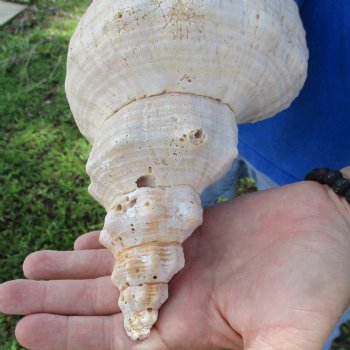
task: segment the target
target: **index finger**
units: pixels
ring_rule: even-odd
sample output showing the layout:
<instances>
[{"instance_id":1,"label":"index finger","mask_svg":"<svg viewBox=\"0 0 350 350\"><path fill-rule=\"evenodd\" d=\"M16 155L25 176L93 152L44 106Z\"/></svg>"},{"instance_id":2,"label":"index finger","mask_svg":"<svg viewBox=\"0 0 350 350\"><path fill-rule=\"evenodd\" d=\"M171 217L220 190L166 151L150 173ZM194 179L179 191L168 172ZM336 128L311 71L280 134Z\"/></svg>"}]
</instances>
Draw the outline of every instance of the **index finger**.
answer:
<instances>
[{"instance_id":1,"label":"index finger","mask_svg":"<svg viewBox=\"0 0 350 350\"><path fill-rule=\"evenodd\" d=\"M24 274L27 278L36 280L45 279L89 279L112 275L111 274L115 260L111 252L105 249L98 249L99 250L63 251L41 251L30 254L25 260L23 266L23 270Z\"/></svg>"}]
</instances>

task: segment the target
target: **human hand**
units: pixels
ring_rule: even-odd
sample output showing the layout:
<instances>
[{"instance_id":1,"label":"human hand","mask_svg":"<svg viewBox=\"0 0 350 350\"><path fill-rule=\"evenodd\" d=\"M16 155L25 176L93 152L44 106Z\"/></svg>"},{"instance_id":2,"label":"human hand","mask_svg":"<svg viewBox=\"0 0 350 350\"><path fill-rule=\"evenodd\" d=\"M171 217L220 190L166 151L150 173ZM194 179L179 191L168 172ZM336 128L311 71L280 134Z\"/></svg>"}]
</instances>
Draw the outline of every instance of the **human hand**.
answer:
<instances>
[{"instance_id":1,"label":"human hand","mask_svg":"<svg viewBox=\"0 0 350 350\"><path fill-rule=\"evenodd\" d=\"M30 280L11 281L0 286L0 309L3 313L30 315L19 321L15 335L22 345L33 350L89 349L100 350L163 350L228 349L265 350L269 349L288 350L300 349L319 350L342 313L350 302L350 205L325 186L310 182L303 182L263 192L250 194L205 211L204 224L184 243L186 267L171 280L169 300L161 309L158 321L147 341L131 342L123 330L123 318L117 306L118 292L109 279L113 264L112 255L98 244L98 233L87 234L77 239L74 252L38 252L29 256L24 263L24 273Z\"/></svg>"}]
</instances>

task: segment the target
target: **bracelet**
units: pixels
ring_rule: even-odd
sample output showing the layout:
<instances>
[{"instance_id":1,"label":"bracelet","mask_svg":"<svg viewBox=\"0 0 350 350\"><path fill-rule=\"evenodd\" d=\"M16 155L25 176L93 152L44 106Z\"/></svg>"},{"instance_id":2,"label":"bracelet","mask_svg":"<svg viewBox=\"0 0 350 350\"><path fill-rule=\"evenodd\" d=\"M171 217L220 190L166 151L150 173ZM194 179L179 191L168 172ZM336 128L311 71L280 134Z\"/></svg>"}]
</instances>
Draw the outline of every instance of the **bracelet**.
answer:
<instances>
[{"instance_id":1,"label":"bracelet","mask_svg":"<svg viewBox=\"0 0 350 350\"><path fill-rule=\"evenodd\" d=\"M315 168L309 173L305 176L304 180L309 181L315 181L321 184L325 184L331 187L336 194L344 197L350 204L350 180L343 177L342 173L339 171L326 168Z\"/></svg>"}]
</instances>

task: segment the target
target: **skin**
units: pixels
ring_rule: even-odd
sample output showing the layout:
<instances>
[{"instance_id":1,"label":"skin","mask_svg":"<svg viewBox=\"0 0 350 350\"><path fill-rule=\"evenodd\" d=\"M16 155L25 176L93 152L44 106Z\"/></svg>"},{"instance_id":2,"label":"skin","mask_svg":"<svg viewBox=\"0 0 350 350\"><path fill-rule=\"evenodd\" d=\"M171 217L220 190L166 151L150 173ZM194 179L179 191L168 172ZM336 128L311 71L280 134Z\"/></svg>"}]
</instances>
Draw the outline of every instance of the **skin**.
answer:
<instances>
[{"instance_id":1,"label":"skin","mask_svg":"<svg viewBox=\"0 0 350 350\"><path fill-rule=\"evenodd\" d=\"M326 186L311 182L302 182L244 196L205 211L204 224L184 243L186 266L170 283L170 298L162 308L158 320L149 338L142 342L131 342L123 330L123 318L117 306L118 292L109 279L113 264L112 255L98 243L98 232L89 233L77 238L74 251L66 252L44 251L31 254L24 262L23 269L28 280L11 281L0 285L0 311L6 314L26 315L17 326L16 337L23 346L32 350L167 350L243 349L248 350L320 350L335 324L350 302L350 205ZM350 166L342 172L350 178Z\"/></svg>"}]
</instances>

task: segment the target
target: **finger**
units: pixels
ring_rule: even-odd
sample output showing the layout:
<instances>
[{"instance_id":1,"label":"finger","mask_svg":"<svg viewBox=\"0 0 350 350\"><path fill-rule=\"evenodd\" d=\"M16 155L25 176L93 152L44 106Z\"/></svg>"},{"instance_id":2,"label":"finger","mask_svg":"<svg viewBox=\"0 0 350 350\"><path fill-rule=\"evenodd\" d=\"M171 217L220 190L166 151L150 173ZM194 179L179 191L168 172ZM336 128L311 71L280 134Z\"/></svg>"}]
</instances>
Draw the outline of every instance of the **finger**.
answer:
<instances>
[{"instance_id":1,"label":"finger","mask_svg":"<svg viewBox=\"0 0 350 350\"><path fill-rule=\"evenodd\" d=\"M122 314L110 316L63 316L44 314L34 314L24 318L17 324L16 331L16 337L23 347L33 350L97 350L123 350L127 349L140 350L163 350L169 348L161 341L155 329L152 331L150 337L141 342L132 342L127 336L124 330Z\"/></svg>"},{"instance_id":2,"label":"finger","mask_svg":"<svg viewBox=\"0 0 350 350\"><path fill-rule=\"evenodd\" d=\"M349 180L350 178L350 166L346 166L348 167L343 168L341 171L344 177L348 178Z\"/></svg>"},{"instance_id":3,"label":"finger","mask_svg":"<svg viewBox=\"0 0 350 350\"><path fill-rule=\"evenodd\" d=\"M95 232L90 232L80 236L76 240L74 244L74 250L80 250L99 249L103 249L104 247L105 246L101 245L99 241L100 231L93 231Z\"/></svg>"},{"instance_id":4,"label":"finger","mask_svg":"<svg viewBox=\"0 0 350 350\"><path fill-rule=\"evenodd\" d=\"M116 325L121 326L119 318L115 316L84 317L74 316L63 316L44 314L36 314L25 317L17 324L16 331L16 337L21 345L26 348L33 350L64 350L68 349L73 350L106 350L123 349L114 345L113 336L116 330ZM119 333L122 330L118 329Z\"/></svg>"},{"instance_id":5,"label":"finger","mask_svg":"<svg viewBox=\"0 0 350 350\"><path fill-rule=\"evenodd\" d=\"M121 312L117 304L119 293L118 289L113 285L109 277L104 277L92 280L67 281L39 281L21 280L11 281L0 285L0 311L6 314L13 314L26 315L36 313L50 313L66 315L109 315Z\"/></svg>"},{"instance_id":6,"label":"finger","mask_svg":"<svg viewBox=\"0 0 350 350\"><path fill-rule=\"evenodd\" d=\"M114 257L109 251L100 249L101 250L93 250L71 251L62 252L54 251L42 251L31 254L25 259L23 266L24 275L28 278L36 280L43 279L87 279L107 276L111 274L114 262Z\"/></svg>"}]
</instances>

